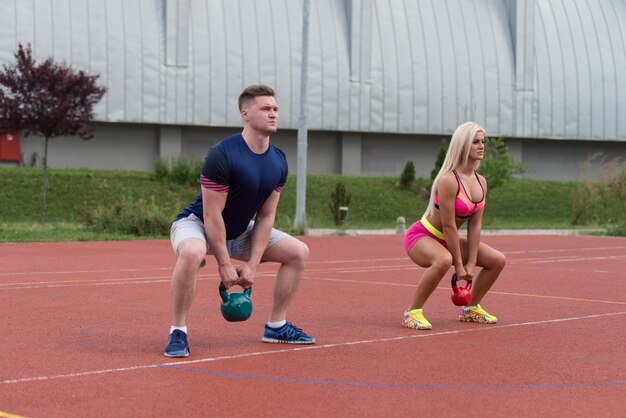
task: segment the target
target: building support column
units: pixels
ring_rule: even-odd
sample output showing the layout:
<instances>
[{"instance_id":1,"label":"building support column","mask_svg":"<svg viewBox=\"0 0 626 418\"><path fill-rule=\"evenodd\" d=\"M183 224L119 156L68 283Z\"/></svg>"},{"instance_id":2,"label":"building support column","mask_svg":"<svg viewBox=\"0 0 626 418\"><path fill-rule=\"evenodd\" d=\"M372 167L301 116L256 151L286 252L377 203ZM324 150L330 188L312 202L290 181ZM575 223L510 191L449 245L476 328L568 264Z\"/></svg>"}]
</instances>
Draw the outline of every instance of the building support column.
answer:
<instances>
[{"instance_id":1,"label":"building support column","mask_svg":"<svg viewBox=\"0 0 626 418\"><path fill-rule=\"evenodd\" d=\"M341 175L361 175L362 165L361 167L362 159L362 136L358 133L340 133L341 151Z\"/></svg>"},{"instance_id":2,"label":"building support column","mask_svg":"<svg viewBox=\"0 0 626 418\"><path fill-rule=\"evenodd\" d=\"M158 154L159 158L164 160L169 161L181 155L182 153L182 128L178 126L159 125L159 150Z\"/></svg>"}]
</instances>

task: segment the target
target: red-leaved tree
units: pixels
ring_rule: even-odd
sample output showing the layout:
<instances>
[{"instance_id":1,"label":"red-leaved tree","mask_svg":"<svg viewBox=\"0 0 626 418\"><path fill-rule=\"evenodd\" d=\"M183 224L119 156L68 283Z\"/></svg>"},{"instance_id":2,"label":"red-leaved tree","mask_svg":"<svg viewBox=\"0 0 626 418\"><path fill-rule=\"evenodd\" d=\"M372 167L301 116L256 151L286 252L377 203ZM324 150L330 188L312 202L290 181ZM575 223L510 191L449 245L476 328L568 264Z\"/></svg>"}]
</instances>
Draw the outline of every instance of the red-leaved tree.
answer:
<instances>
[{"instance_id":1,"label":"red-leaved tree","mask_svg":"<svg viewBox=\"0 0 626 418\"><path fill-rule=\"evenodd\" d=\"M30 44L25 48L20 44L15 55L15 63L4 65L0 71L0 132L21 132L25 137L31 134L37 134L44 138L42 193L39 221L42 225L45 221L48 168L47 163L48 145L49 139L60 136L77 136L85 140L93 137L93 128L89 123L93 118L93 106L100 101L106 91L105 87L98 86L96 81L100 75L91 75L82 70L77 70L65 64L55 63L51 57L38 64L33 57Z\"/></svg>"}]
</instances>

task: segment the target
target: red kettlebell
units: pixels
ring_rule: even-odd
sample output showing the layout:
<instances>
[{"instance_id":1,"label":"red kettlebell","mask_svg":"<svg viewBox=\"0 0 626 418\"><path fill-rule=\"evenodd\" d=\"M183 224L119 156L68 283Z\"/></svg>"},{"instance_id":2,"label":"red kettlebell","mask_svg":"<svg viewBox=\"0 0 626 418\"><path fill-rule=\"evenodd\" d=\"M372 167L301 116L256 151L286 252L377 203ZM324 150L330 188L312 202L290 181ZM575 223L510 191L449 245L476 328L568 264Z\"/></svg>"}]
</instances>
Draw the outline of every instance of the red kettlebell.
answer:
<instances>
[{"instance_id":1,"label":"red kettlebell","mask_svg":"<svg viewBox=\"0 0 626 418\"><path fill-rule=\"evenodd\" d=\"M457 286L457 278L456 274L453 274L451 282L453 293L451 296L451 299L454 305L461 306L466 306L470 304L472 296L471 293L472 284L471 280L467 283L466 287L461 287Z\"/></svg>"}]
</instances>

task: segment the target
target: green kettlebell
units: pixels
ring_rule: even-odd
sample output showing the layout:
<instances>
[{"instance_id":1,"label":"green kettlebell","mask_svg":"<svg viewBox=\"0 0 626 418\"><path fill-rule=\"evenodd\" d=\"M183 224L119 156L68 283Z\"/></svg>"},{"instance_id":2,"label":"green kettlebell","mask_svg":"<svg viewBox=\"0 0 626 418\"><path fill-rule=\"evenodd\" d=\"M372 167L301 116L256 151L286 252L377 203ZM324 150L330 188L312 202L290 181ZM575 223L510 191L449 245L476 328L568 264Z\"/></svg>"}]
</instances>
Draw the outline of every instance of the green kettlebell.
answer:
<instances>
[{"instance_id":1,"label":"green kettlebell","mask_svg":"<svg viewBox=\"0 0 626 418\"><path fill-rule=\"evenodd\" d=\"M236 292L228 293L223 283L220 283L219 292L222 300L221 307L221 311L222 315L227 321L232 322L245 321L251 316L252 310L252 302L250 298L251 288L244 289L243 293Z\"/></svg>"}]
</instances>

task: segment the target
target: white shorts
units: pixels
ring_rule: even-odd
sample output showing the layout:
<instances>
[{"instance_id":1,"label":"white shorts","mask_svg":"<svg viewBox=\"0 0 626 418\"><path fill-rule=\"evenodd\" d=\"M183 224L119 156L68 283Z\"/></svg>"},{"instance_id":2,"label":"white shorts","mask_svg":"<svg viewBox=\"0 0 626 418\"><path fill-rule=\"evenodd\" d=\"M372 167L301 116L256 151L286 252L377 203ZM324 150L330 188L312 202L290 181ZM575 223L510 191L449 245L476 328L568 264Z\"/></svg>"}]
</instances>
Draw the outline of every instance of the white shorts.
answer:
<instances>
[{"instance_id":1,"label":"white shorts","mask_svg":"<svg viewBox=\"0 0 626 418\"><path fill-rule=\"evenodd\" d=\"M205 241L208 256L213 254L206 238L204 224L196 215L192 214L186 218L182 218L174 222L171 227L170 236L172 247L176 256L178 247L183 240L191 238L195 238ZM246 231L234 240L229 240L227 244L231 257L242 261L246 261L250 258L251 250L251 237L254 221L250 221ZM266 249L271 247L290 235L279 230L272 228Z\"/></svg>"}]
</instances>

